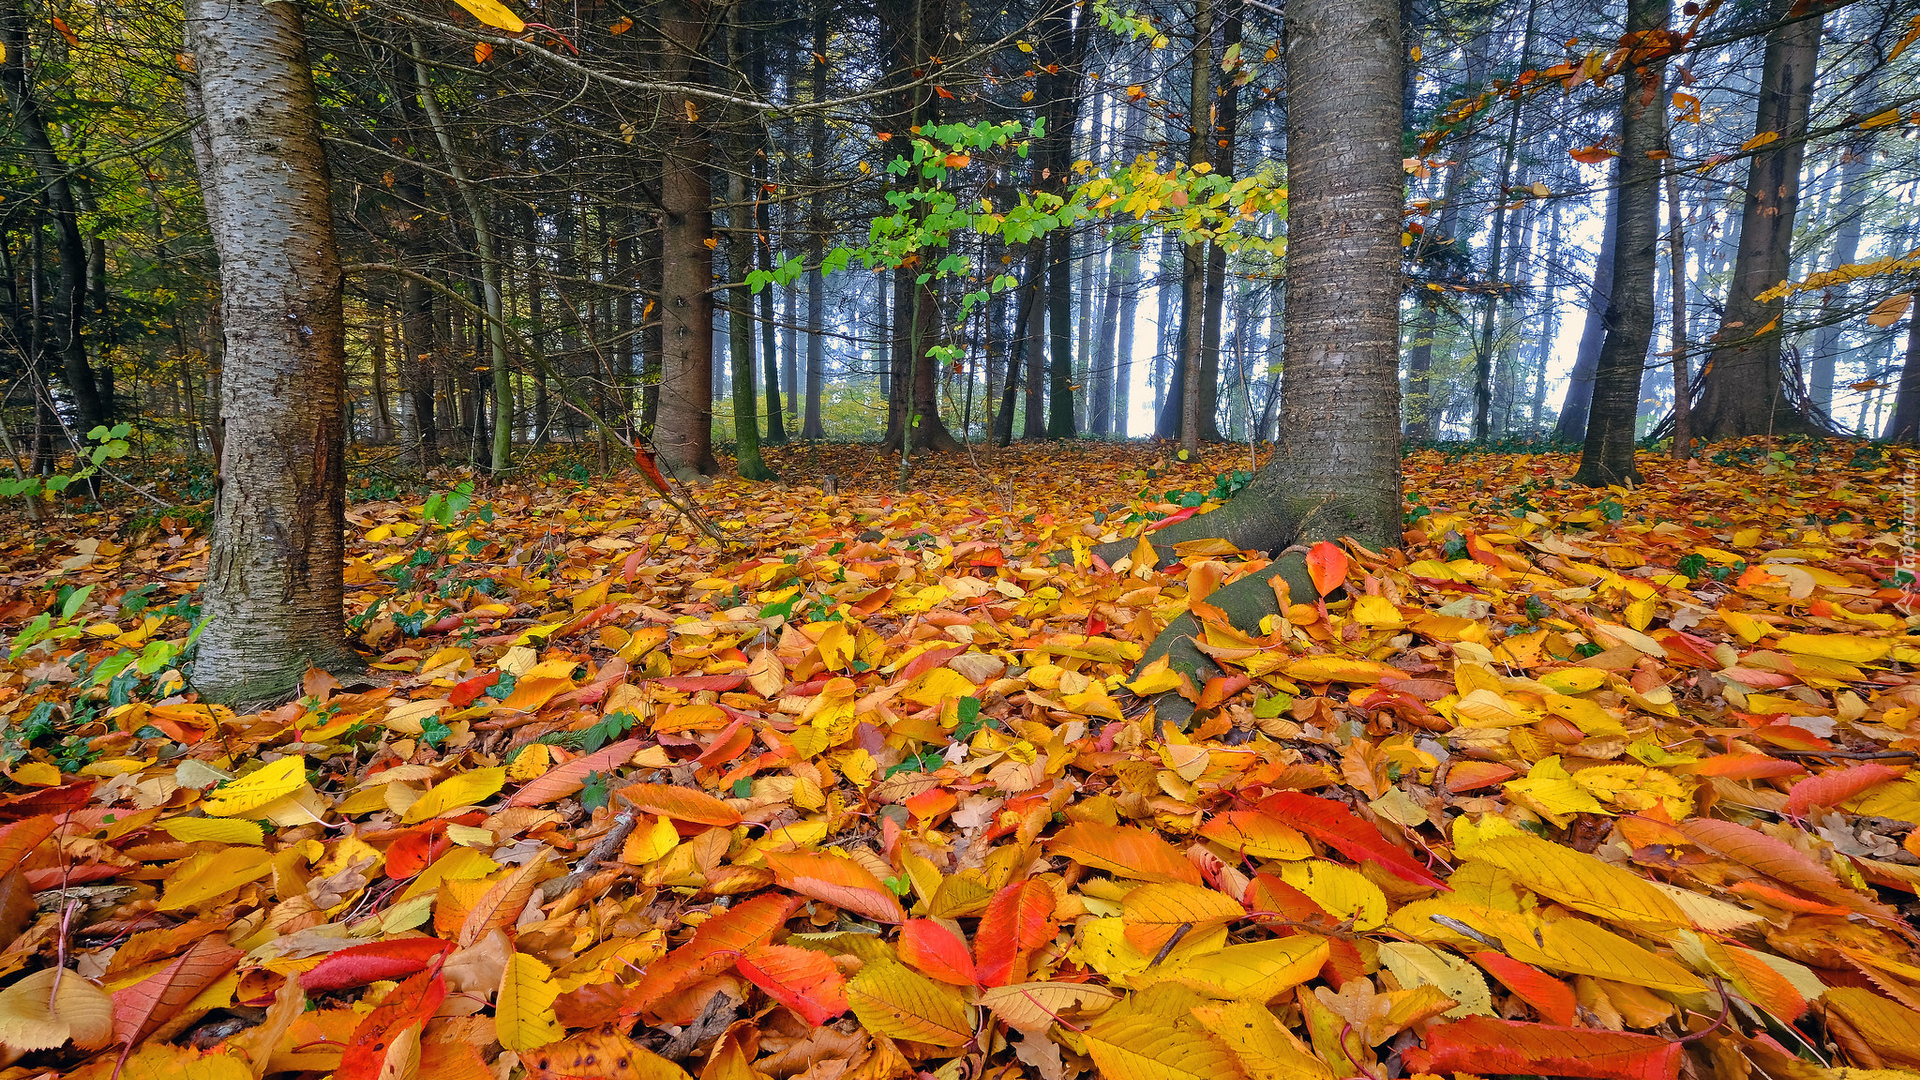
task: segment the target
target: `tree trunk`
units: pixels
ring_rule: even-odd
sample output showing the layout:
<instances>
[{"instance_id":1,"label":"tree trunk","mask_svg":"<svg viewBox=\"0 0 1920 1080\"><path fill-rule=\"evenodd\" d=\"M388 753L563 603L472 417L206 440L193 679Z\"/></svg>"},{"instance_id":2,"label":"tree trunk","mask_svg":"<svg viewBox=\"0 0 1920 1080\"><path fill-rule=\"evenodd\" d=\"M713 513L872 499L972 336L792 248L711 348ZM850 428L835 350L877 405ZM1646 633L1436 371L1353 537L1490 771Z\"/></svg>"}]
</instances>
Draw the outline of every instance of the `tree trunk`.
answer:
<instances>
[{"instance_id":1,"label":"tree trunk","mask_svg":"<svg viewBox=\"0 0 1920 1080\"><path fill-rule=\"evenodd\" d=\"M1492 433L1494 322L1499 302L1498 294L1490 291L1485 297L1479 336L1475 351L1474 418L1472 436L1476 441L1487 441ZM1523 98L1515 98L1495 184L1495 208L1491 225L1487 275L1489 285L1494 284L1502 274L1501 255L1504 241L1511 172L1518 148ZM1519 68L1527 71L1534 39L1538 0L1529 0Z\"/></svg>"},{"instance_id":2,"label":"tree trunk","mask_svg":"<svg viewBox=\"0 0 1920 1080\"><path fill-rule=\"evenodd\" d=\"M226 427L194 682L207 700L238 704L272 700L293 692L309 667L348 672L362 663L346 643L343 623L345 362L340 270L332 224L328 174L298 6L291 4L232 4L189 0L186 30L204 98L213 169L200 180L209 191L209 226L220 260L226 350L220 409Z\"/></svg>"},{"instance_id":3,"label":"tree trunk","mask_svg":"<svg viewBox=\"0 0 1920 1080\"><path fill-rule=\"evenodd\" d=\"M1842 164L1837 182L1839 198L1834 214L1837 223L1829 269L1849 265L1857 258L1866 201L1872 190L1866 181L1874 154L1874 131L1866 131L1842 149ZM1836 362L1841 349L1842 325L1836 322L1816 330L1812 347L1811 388L1812 404L1824 412L1831 411ZM1827 314L1835 299L1835 290L1829 290L1822 299L1822 315ZM1864 99L1874 100L1870 90Z\"/></svg>"},{"instance_id":4,"label":"tree trunk","mask_svg":"<svg viewBox=\"0 0 1920 1080\"><path fill-rule=\"evenodd\" d=\"M372 414L370 441L376 445L385 445L391 441L393 427L387 387L387 367L388 313L385 307L373 306L369 309L374 318L369 327L369 343L371 358L371 391Z\"/></svg>"},{"instance_id":5,"label":"tree trunk","mask_svg":"<svg viewBox=\"0 0 1920 1080\"><path fill-rule=\"evenodd\" d=\"M1188 243L1182 251L1182 278L1183 290L1179 371L1179 443L1185 453L1197 456L1201 438L1202 394L1206 309L1206 242ZM1190 62L1188 163L1194 165L1212 161L1208 140L1212 126L1212 92L1211 88L1213 0L1198 0L1193 29L1195 44Z\"/></svg>"},{"instance_id":6,"label":"tree trunk","mask_svg":"<svg viewBox=\"0 0 1920 1080\"><path fill-rule=\"evenodd\" d=\"M1584 441L1593 398L1595 373L1605 333L1617 238L1619 193L1617 189L1610 189L1607 197L1605 219L1600 246L1596 256L1594 275L1586 306L1586 317L1567 389L1556 425L1554 437L1559 442Z\"/></svg>"},{"instance_id":7,"label":"tree trunk","mask_svg":"<svg viewBox=\"0 0 1920 1080\"><path fill-rule=\"evenodd\" d=\"M711 446L713 365L713 253L706 243L712 236L708 159L710 151L708 136L697 117L700 104L683 94L669 94L665 103L662 197L663 223L661 289L662 346L658 412L653 437L661 462L684 481L711 476L719 471ZM663 78L682 84L690 79L702 43L706 6L703 0L671 0L658 9L663 35Z\"/></svg>"},{"instance_id":8,"label":"tree trunk","mask_svg":"<svg viewBox=\"0 0 1920 1080\"><path fill-rule=\"evenodd\" d=\"M1205 441L1219 441L1223 438L1218 426L1218 401L1222 366L1221 345L1224 333L1227 262L1227 249L1216 243L1208 243L1206 253L1199 406L1200 436ZM1245 66L1236 59L1233 68L1223 71L1223 82L1211 96L1216 114L1207 124L1204 146L1216 174L1231 179L1234 175L1235 149L1238 143L1239 84L1244 77ZM1238 56L1231 51L1242 43L1244 5L1236 0L1228 5L1222 29L1223 56Z\"/></svg>"},{"instance_id":9,"label":"tree trunk","mask_svg":"<svg viewBox=\"0 0 1920 1080\"><path fill-rule=\"evenodd\" d=\"M84 327L87 302L87 245L80 230L79 213L69 176L72 170L59 158L49 136L48 123L31 84L27 13L21 0L5 0L0 3L0 44L5 48L0 60L0 80L14 114L16 129L39 183L41 197L53 228L58 267L53 297L52 351L59 356L74 407L77 433L80 437L111 418L111 401L104 397L89 362Z\"/></svg>"},{"instance_id":10,"label":"tree trunk","mask_svg":"<svg viewBox=\"0 0 1920 1080\"><path fill-rule=\"evenodd\" d=\"M1072 164L1072 138L1078 112L1078 97L1083 76L1079 70L1093 19L1091 9L1082 9L1077 28L1069 21L1070 6L1059 7L1048 18L1049 28L1041 33L1041 60L1050 71L1041 82L1047 98L1047 125L1040 159L1044 189L1065 197ZM1047 438L1070 438L1076 435L1073 384L1073 340L1071 310L1073 229L1057 227L1045 236L1049 368Z\"/></svg>"},{"instance_id":11,"label":"tree trunk","mask_svg":"<svg viewBox=\"0 0 1920 1080\"><path fill-rule=\"evenodd\" d=\"M1661 173L1664 160L1666 100L1664 78L1669 39L1663 35L1669 19L1668 0L1628 0L1628 37L1640 43L1623 63L1622 142L1615 168L1618 205L1617 239L1607 316L1607 335L1596 366L1592 408L1576 482L1595 487L1638 481L1634 452L1640 391L1654 324L1654 283L1661 228Z\"/></svg>"},{"instance_id":12,"label":"tree trunk","mask_svg":"<svg viewBox=\"0 0 1920 1080\"><path fill-rule=\"evenodd\" d=\"M1244 548L1271 549L1345 536L1381 550L1397 543L1401 530L1398 352L1401 279L1401 38L1398 0L1332 0L1322 4L1290 4L1287 14L1289 237L1287 360L1280 445L1272 459L1227 506L1153 533L1156 546L1209 535L1223 537ZM1294 554L1209 596L1239 626L1251 629L1278 607L1271 578L1287 578L1296 600L1311 595L1300 558ZM1146 651L1146 661L1161 655L1202 682L1212 665L1190 642L1199 627L1189 614L1173 622ZM1191 713L1182 699L1167 694L1155 705L1158 719L1179 723Z\"/></svg>"},{"instance_id":13,"label":"tree trunk","mask_svg":"<svg viewBox=\"0 0 1920 1080\"><path fill-rule=\"evenodd\" d=\"M1916 297L1916 303L1910 308L1906 349L1892 415L1882 437L1888 441L1911 444L1920 443L1920 297Z\"/></svg>"},{"instance_id":14,"label":"tree trunk","mask_svg":"<svg viewBox=\"0 0 1920 1080\"><path fill-rule=\"evenodd\" d=\"M1687 311L1687 274L1684 217L1677 174L1669 173L1665 179L1668 209L1668 237L1670 256L1670 345L1673 361L1674 403L1674 427L1672 455L1676 460L1687 460L1691 455L1691 380L1688 354Z\"/></svg>"},{"instance_id":15,"label":"tree trunk","mask_svg":"<svg viewBox=\"0 0 1920 1080\"><path fill-rule=\"evenodd\" d=\"M1016 332L1021 335L1020 352L1025 361L1024 368L1025 405L1022 430L1022 439L1037 439L1045 437L1044 406L1045 377L1043 325L1046 303L1046 245L1043 238L1028 243L1029 289L1034 297L1031 306L1022 306L1027 313L1016 326Z\"/></svg>"},{"instance_id":16,"label":"tree trunk","mask_svg":"<svg viewBox=\"0 0 1920 1080\"><path fill-rule=\"evenodd\" d=\"M775 290L768 286L758 293L762 377L765 387L765 404L767 419L766 442L770 445L783 445L788 441L781 395L777 323L774 304ZM756 195L756 215L757 251L760 270L770 271L774 268L769 201ZM770 173L770 166L760 165L763 181Z\"/></svg>"},{"instance_id":17,"label":"tree trunk","mask_svg":"<svg viewBox=\"0 0 1920 1080\"><path fill-rule=\"evenodd\" d=\"M1784 299L1762 303L1756 297L1787 278L1822 22L1818 15L1783 24L1768 35L1755 126L1756 137L1772 132L1779 137L1752 156L1743 204L1740 238L1722 321L1704 372L1705 383L1694 416L1696 431L1706 441L1762 434L1809 433L1820 429L1798 410L1783 384L1779 322L1784 312ZM1773 5L1778 15L1787 15L1788 0Z\"/></svg>"},{"instance_id":18,"label":"tree trunk","mask_svg":"<svg viewBox=\"0 0 1920 1080\"><path fill-rule=\"evenodd\" d=\"M812 440L825 438L822 412L824 385L824 336L826 323L824 277L821 266L829 224L825 204L823 168L827 150L825 114L815 111L810 122L809 163L810 178L815 191L810 201L807 241L808 250L807 301L806 392L805 415L800 438ZM828 46L828 4L822 3L815 7L813 93L815 101L825 98L826 54Z\"/></svg>"},{"instance_id":19,"label":"tree trunk","mask_svg":"<svg viewBox=\"0 0 1920 1080\"><path fill-rule=\"evenodd\" d=\"M495 242L487 212L456 154L455 145L427 73L423 49L416 37L412 42L418 96L446 162L448 175L469 217L474 232L489 346L495 420L491 443L490 472L497 477L510 469L513 402L511 376L506 345L505 323Z\"/></svg>"}]
</instances>

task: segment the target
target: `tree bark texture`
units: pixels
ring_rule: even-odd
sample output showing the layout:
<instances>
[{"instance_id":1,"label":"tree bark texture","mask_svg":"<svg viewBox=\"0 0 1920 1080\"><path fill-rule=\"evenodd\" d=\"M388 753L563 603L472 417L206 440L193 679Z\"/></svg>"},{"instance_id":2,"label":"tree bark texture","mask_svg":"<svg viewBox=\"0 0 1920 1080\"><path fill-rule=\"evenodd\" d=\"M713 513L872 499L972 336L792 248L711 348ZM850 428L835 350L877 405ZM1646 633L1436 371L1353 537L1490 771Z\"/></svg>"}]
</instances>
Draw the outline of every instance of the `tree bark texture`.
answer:
<instances>
[{"instance_id":1,"label":"tree bark texture","mask_svg":"<svg viewBox=\"0 0 1920 1080\"><path fill-rule=\"evenodd\" d=\"M683 95L670 95L664 104L666 137L662 179L661 362L658 409L652 438L662 462L683 480L713 476L718 470L711 443L713 366L713 253L706 243L712 236L708 160L711 150L707 133L697 118L702 103ZM705 4L695 0L673 0L658 9L664 38L663 77L682 83L690 79L705 33Z\"/></svg>"},{"instance_id":2,"label":"tree bark texture","mask_svg":"<svg viewBox=\"0 0 1920 1080\"><path fill-rule=\"evenodd\" d=\"M1779 137L1752 156L1743 205L1740 237L1723 318L1704 371L1704 387L1694 411L1695 430L1705 441L1764 434L1806 433L1817 429L1796 407L1782 382L1780 321L1785 300L1762 303L1756 297L1787 279L1800 190L1800 178L1822 23L1818 16L1787 23L1768 34L1755 125L1756 137L1771 132ZM1783 0L1774 6L1784 16L1789 5Z\"/></svg>"},{"instance_id":3,"label":"tree bark texture","mask_svg":"<svg viewBox=\"0 0 1920 1080\"><path fill-rule=\"evenodd\" d=\"M1596 487L1638 481L1634 452L1640 391L1654 323L1654 284L1661 228L1661 174L1664 157L1666 97L1663 84L1668 43L1665 33L1670 11L1666 0L1628 0L1628 37L1636 42L1623 65L1622 142L1615 169L1618 205L1617 241L1610 288L1606 338L1596 365L1592 407L1576 482Z\"/></svg>"},{"instance_id":4,"label":"tree bark texture","mask_svg":"<svg viewBox=\"0 0 1920 1080\"><path fill-rule=\"evenodd\" d=\"M361 665L346 643L343 623L345 362L340 269L331 218L329 180L299 10L292 3L236 4L190 0L186 30L201 84L211 145L209 225L220 258L226 359L220 406L225 432L194 684L205 698L225 702L261 702L290 693L310 666L341 672Z\"/></svg>"}]
</instances>

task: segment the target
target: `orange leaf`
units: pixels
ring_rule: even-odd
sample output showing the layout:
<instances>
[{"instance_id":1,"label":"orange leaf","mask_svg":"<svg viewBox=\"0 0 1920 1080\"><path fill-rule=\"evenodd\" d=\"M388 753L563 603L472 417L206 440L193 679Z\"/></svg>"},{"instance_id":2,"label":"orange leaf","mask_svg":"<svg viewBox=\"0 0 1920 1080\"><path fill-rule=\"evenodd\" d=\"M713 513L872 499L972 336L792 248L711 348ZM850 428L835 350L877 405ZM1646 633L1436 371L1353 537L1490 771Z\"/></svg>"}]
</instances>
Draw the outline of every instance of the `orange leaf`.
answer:
<instances>
[{"instance_id":1,"label":"orange leaf","mask_svg":"<svg viewBox=\"0 0 1920 1080\"><path fill-rule=\"evenodd\" d=\"M495 929L510 930L516 923L542 879L545 864L537 860L531 861L508 874L489 888L465 915L457 941L463 947L473 945Z\"/></svg>"},{"instance_id":2,"label":"orange leaf","mask_svg":"<svg viewBox=\"0 0 1920 1080\"><path fill-rule=\"evenodd\" d=\"M716 797L698 790L670 785L638 784L618 789L616 793L644 811L677 820L728 828L741 823L739 812Z\"/></svg>"},{"instance_id":3,"label":"orange leaf","mask_svg":"<svg viewBox=\"0 0 1920 1080\"><path fill-rule=\"evenodd\" d=\"M115 1041L129 1045L137 1043L172 1017L209 985L221 977L241 959L244 954L217 935L210 935L196 940L179 956L153 975L113 993Z\"/></svg>"},{"instance_id":4,"label":"orange leaf","mask_svg":"<svg viewBox=\"0 0 1920 1080\"><path fill-rule=\"evenodd\" d=\"M415 974L389 991L379 1004L360 1021L348 1042L335 1076L336 1080L375 1080L389 1074L386 1070L389 1057L411 1037L416 1053L420 1028L431 1018L448 993L444 979L437 966Z\"/></svg>"},{"instance_id":5,"label":"orange leaf","mask_svg":"<svg viewBox=\"0 0 1920 1080\"><path fill-rule=\"evenodd\" d=\"M1904 775L1906 771L1877 763L1862 763L1809 777L1795 784L1789 792L1787 812L1790 817L1801 818L1811 809L1828 807L1843 802L1868 789Z\"/></svg>"},{"instance_id":6,"label":"orange leaf","mask_svg":"<svg viewBox=\"0 0 1920 1080\"><path fill-rule=\"evenodd\" d=\"M1193 864L1157 834L1135 826L1110 826L1078 821L1068 825L1047 842L1049 850L1083 865L1132 879L1150 881L1178 881L1201 885L1200 873Z\"/></svg>"},{"instance_id":7,"label":"orange leaf","mask_svg":"<svg viewBox=\"0 0 1920 1080\"><path fill-rule=\"evenodd\" d=\"M1321 596L1329 595L1344 582L1349 562L1347 555L1338 545L1327 541L1322 541L1313 545L1306 556L1305 561L1312 581Z\"/></svg>"},{"instance_id":8,"label":"orange leaf","mask_svg":"<svg viewBox=\"0 0 1920 1080\"><path fill-rule=\"evenodd\" d=\"M975 931L976 971L981 986L996 987L1026 978L1026 958L1054 938L1056 924L1054 915L1057 899L1052 889L1043 882L1029 879L1003 887L990 901Z\"/></svg>"},{"instance_id":9,"label":"orange leaf","mask_svg":"<svg viewBox=\"0 0 1920 1080\"><path fill-rule=\"evenodd\" d=\"M850 859L817 852L769 853L765 856L778 886L882 922L901 923L906 916L898 901L870 871Z\"/></svg>"},{"instance_id":10,"label":"orange leaf","mask_svg":"<svg viewBox=\"0 0 1920 1080\"><path fill-rule=\"evenodd\" d=\"M10 872L30 853L53 834L59 826L53 815L41 814L0 827L0 876Z\"/></svg>"},{"instance_id":11,"label":"orange leaf","mask_svg":"<svg viewBox=\"0 0 1920 1080\"><path fill-rule=\"evenodd\" d=\"M1717 819L1697 818L1680 823L1679 828L1696 843L1809 895L1831 899L1845 904L1853 910L1883 918L1899 918L1895 911L1844 886L1830 869L1784 842L1742 825Z\"/></svg>"},{"instance_id":12,"label":"orange leaf","mask_svg":"<svg viewBox=\"0 0 1920 1080\"><path fill-rule=\"evenodd\" d=\"M944 925L929 919L911 919L904 924L898 946L900 960L939 981L962 986L976 986L978 981L972 957L968 953L966 944Z\"/></svg>"},{"instance_id":13,"label":"orange leaf","mask_svg":"<svg viewBox=\"0 0 1920 1080\"><path fill-rule=\"evenodd\" d=\"M473 53L476 64L483 64L489 60L493 53L493 46L489 43L483 41L474 43Z\"/></svg>"},{"instance_id":14,"label":"orange leaf","mask_svg":"<svg viewBox=\"0 0 1920 1080\"><path fill-rule=\"evenodd\" d=\"M1616 156L1616 152L1597 145L1571 150L1568 155L1576 161L1586 164L1601 164Z\"/></svg>"},{"instance_id":15,"label":"orange leaf","mask_svg":"<svg viewBox=\"0 0 1920 1080\"><path fill-rule=\"evenodd\" d=\"M848 1008L844 992L845 980L826 953L797 947L767 945L748 950L739 957L737 968L743 976L812 1025L819 1026Z\"/></svg>"},{"instance_id":16,"label":"orange leaf","mask_svg":"<svg viewBox=\"0 0 1920 1080\"><path fill-rule=\"evenodd\" d=\"M795 898L768 893L743 902L700 925L692 939L646 968L643 980L637 984L631 1008L641 1011L700 978L726 970L742 953L765 944L801 903Z\"/></svg>"},{"instance_id":17,"label":"orange leaf","mask_svg":"<svg viewBox=\"0 0 1920 1080\"><path fill-rule=\"evenodd\" d=\"M1477 1016L1435 1027L1428 1032L1424 1049L1406 1054L1409 1064L1423 1072L1470 1072L1476 1074L1524 1073L1609 1080L1676 1080L1686 1048L1678 1041L1653 1036L1509 1021Z\"/></svg>"},{"instance_id":18,"label":"orange leaf","mask_svg":"<svg viewBox=\"0 0 1920 1080\"><path fill-rule=\"evenodd\" d=\"M1473 955L1472 959L1508 989L1534 1009L1544 1021L1570 1027L1575 1021L1577 1002L1571 989L1563 982L1531 966L1497 952L1482 951Z\"/></svg>"},{"instance_id":19,"label":"orange leaf","mask_svg":"<svg viewBox=\"0 0 1920 1080\"><path fill-rule=\"evenodd\" d=\"M606 773L625 762L642 747L639 739L628 739L575 759L549 771L525 785L506 801L506 807L542 805L575 794L584 788L590 775L594 773Z\"/></svg>"}]
</instances>

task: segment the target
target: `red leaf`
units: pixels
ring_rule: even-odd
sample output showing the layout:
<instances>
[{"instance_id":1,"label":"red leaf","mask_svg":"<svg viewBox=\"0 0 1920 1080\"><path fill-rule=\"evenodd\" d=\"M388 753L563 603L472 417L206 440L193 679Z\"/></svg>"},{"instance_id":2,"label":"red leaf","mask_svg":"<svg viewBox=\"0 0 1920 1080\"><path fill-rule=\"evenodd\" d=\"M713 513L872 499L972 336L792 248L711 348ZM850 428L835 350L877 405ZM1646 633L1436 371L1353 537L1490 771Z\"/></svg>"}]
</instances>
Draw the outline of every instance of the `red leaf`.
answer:
<instances>
[{"instance_id":1,"label":"red leaf","mask_svg":"<svg viewBox=\"0 0 1920 1080\"><path fill-rule=\"evenodd\" d=\"M1801 818L1811 809L1827 807L1844 802L1867 789L1902 776L1906 771L1875 763L1863 763L1822 773L1798 782L1791 788L1786 810L1790 817Z\"/></svg>"},{"instance_id":2,"label":"red leaf","mask_svg":"<svg viewBox=\"0 0 1920 1080\"><path fill-rule=\"evenodd\" d=\"M90 799L98 781L91 780L48 788L0 799L0 821L16 821L44 814L58 814L85 806Z\"/></svg>"},{"instance_id":3,"label":"red leaf","mask_svg":"<svg viewBox=\"0 0 1920 1080\"><path fill-rule=\"evenodd\" d=\"M981 985L991 987L1002 986L1025 978L1027 957L1054 938L1056 894L1045 883L1030 879L1003 888L991 899L975 931L976 973Z\"/></svg>"},{"instance_id":4,"label":"red leaf","mask_svg":"<svg viewBox=\"0 0 1920 1080\"><path fill-rule=\"evenodd\" d=\"M591 773L606 774L632 757L642 747L639 739L628 739L575 759L552 769L519 789L506 803L506 807L539 806L582 791Z\"/></svg>"},{"instance_id":5,"label":"red leaf","mask_svg":"<svg viewBox=\"0 0 1920 1080\"><path fill-rule=\"evenodd\" d=\"M929 919L911 919L903 926L898 948L900 960L939 981L961 986L976 986L978 981L973 960L968 953L966 944L944 925Z\"/></svg>"},{"instance_id":6,"label":"red leaf","mask_svg":"<svg viewBox=\"0 0 1920 1080\"><path fill-rule=\"evenodd\" d=\"M1346 577L1348 566L1348 557L1338 545L1327 541L1322 541L1313 545L1306 556L1305 561L1312 581L1321 596L1327 596L1342 585Z\"/></svg>"},{"instance_id":7,"label":"red leaf","mask_svg":"<svg viewBox=\"0 0 1920 1080\"><path fill-rule=\"evenodd\" d=\"M1171 514L1164 518L1148 524L1143 531L1150 532L1158 530L1193 517L1198 511L1198 507L1188 507Z\"/></svg>"},{"instance_id":8,"label":"red leaf","mask_svg":"<svg viewBox=\"0 0 1920 1080\"><path fill-rule=\"evenodd\" d=\"M435 820L406 830L399 834L386 849L385 872L389 878L398 881L407 880L419 874L452 844L444 837L449 821Z\"/></svg>"},{"instance_id":9,"label":"red leaf","mask_svg":"<svg viewBox=\"0 0 1920 1080\"><path fill-rule=\"evenodd\" d=\"M1267 797L1258 804L1259 809L1285 824L1308 833L1356 861L1371 861L1406 881L1450 891L1445 882L1385 838L1378 829L1358 817L1342 803L1295 792L1282 792Z\"/></svg>"},{"instance_id":10,"label":"red leaf","mask_svg":"<svg viewBox=\"0 0 1920 1080\"><path fill-rule=\"evenodd\" d=\"M437 966L430 971L422 971L394 988L355 1028L334 1075L335 1080L371 1080L383 1076L389 1050L395 1041L411 1026L424 1024L438 1009L448 992L444 979Z\"/></svg>"},{"instance_id":11,"label":"red leaf","mask_svg":"<svg viewBox=\"0 0 1920 1080\"><path fill-rule=\"evenodd\" d=\"M666 480L659 469L653 454L645 448L636 446L634 453L635 464L661 493L667 493L669 489Z\"/></svg>"},{"instance_id":12,"label":"red leaf","mask_svg":"<svg viewBox=\"0 0 1920 1080\"><path fill-rule=\"evenodd\" d=\"M203 990L230 970L245 955L216 934L196 939L181 955L151 976L112 993L115 1041L127 1045L135 1044L167 1021Z\"/></svg>"},{"instance_id":13,"label":"red leaf","mask_svg":"<svg viewBox=\"0 0 1920 1080\"><path fill-rule=\"evenodd\" d=\"M737 966L743 976L814 1026L820 1026L849 1007L843 992L845 979L827 956L817 951L789 946L760 946L740 955Z\"/></svg>"},{"instance_id":14,"label":"red leaf","mask_svg":"<svg viewBox=\"0 0 1920 1080\"><path fill-rule=\"evenodd\" d=\"M1469 1072L1477 1075L1518 1073L1607 1080L1677 1080L1685 1048L1680 1042L1654 1036L1508 1021L1476 1016L1429 1029L1424 1050L1407 1054L1408 1063L1423 1072Z\"/></svg>"},{"instance_id":15,"label":"red leaf","mask_svg":"<svg viewBox=\"0 0 1920 1080\"><path fill-rule=\"evenodd\" d=\"M336 951L299 976L300 986L310 994L367 985L377 981L396 980L424 970L437 958L443 957L455 949L453 943L430 938L409 938L369 943Z\"/></svg>"},{"instance_id":16,"label":"red leaf","mask_svg":"<svg viewBox=\"0 0 1920 1080\"><path fill-rule=\"evenodd\" d=\"M1574 1023L1577 1003L1573 992L1561 981L1529 965L1493 951L1480 951L1471 958L1508 989L1528 1004L1545 1020L1554 1024L1570 1026Z\"/></svg>"},{"instance_id":17,"label":"red leaf","mask_svg":"<svg viewBox=\"0 0 1920 1080\"><path fill-rule=\"evenodd\" d=\"M457 708L465 708L469 706L489 688L498 683L501 673L496 671L467 679L457 684L449 694L449 701Z\"/></svg>"}]
</instances>

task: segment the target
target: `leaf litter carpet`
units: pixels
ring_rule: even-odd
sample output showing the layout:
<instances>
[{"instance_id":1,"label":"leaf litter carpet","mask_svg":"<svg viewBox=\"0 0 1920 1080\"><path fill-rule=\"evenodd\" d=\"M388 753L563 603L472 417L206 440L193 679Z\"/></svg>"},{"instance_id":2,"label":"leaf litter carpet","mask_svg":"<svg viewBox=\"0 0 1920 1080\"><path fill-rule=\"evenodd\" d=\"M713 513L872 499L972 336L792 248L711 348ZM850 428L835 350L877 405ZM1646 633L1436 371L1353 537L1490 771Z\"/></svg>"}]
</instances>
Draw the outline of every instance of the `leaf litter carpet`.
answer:
<instances>
[{"instance_id":1,"label":"leaf litter carpet","mask_svg":"<svg viewBox=\"0 0 1920 1080\"><path fill-rule=\"evenodd\" d=\"M1182 470L1152 446L1062 446L923 463L909 495L891 494L896 464L855 447L775 452L791 488L721 480L693 498L739 545L721 553L632 479L527 480L424 506L420 496L350 506L349 615L372 668L345 685L313 672L296 702L242 713L198 703L170 666L206 556L204 528L102 515L16 528L0 571L0 623L16 640L0 680L6 782L0 793L0 1077L658 1078L1260 1080L1516 1073L1601 1078L1914 1076L1920 1067L1920 954L1910 920L1920 879L1920 705L1908 559L1912 455L1871 447L1747 445L1688 466L1643 458L1650 482L1633 492L1571 489L1563 455L1409 456L1404 546L1313 549L1317 589L1250 634L1224 624L1206 596L1266 562L1203 542L1102 563L1087 550L1223 494L1245 454ZM1197 686L1138 659L1161 626L1192 609L1222 676ZM1185 694L1201 706L1188 732L1154 725L1153 693Z\"/></svg>"}]
</instances>

